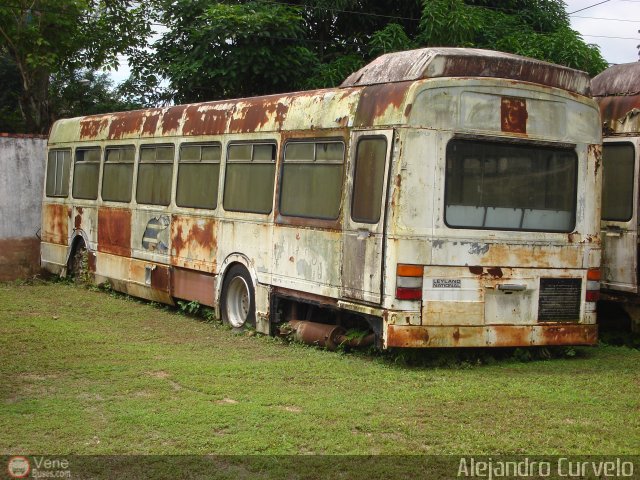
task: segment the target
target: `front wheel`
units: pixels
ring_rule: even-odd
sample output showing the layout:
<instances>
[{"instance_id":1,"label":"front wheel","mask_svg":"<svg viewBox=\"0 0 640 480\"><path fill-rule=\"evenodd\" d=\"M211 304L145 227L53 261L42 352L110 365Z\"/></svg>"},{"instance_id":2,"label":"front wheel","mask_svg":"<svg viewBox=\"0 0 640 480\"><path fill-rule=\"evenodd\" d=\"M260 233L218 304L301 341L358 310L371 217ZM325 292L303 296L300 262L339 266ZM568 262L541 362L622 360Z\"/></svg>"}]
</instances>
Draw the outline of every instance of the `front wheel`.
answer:
<instances>
[{"instance_id":1,"label":"front wheel","mask_svg":"<svg viewBox=\"0 0 640 480\"><path fill-rule=\"evenodd\" d=\"M233 265L225 277L222 288L221 297L221 313L223 322L235 329L241 329L247 326L255 327L255 296L253 284L248 271L243 265Z\"/></svg>"}]
</instances>

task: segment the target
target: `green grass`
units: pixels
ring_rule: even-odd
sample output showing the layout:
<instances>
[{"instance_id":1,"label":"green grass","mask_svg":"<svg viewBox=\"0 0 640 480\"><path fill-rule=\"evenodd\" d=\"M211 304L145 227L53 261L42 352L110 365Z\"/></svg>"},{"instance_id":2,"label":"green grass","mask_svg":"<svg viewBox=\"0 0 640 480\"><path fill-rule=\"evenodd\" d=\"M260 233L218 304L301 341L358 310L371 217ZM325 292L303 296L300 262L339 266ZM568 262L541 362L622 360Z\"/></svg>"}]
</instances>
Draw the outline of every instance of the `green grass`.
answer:
<instances>
[{"instance_id":1,"label":"green grass","mask_svg":"<svg viewBox=\"0 0 640 480\"><path fill-rule=\"evenodd\" d=\"M640 350L608 346L578 349L576 357L522 362L510 358L477 365L467 362L441 367L412 367L393 361L401 356L347 354L294 345L267 337L239 335L220 326L128 298L61 283L45 283L33 285L0 284L0 453L5 455L25 453L60 454L440 454L635 454L640 451Z\"/></svg>"}]
</instances>

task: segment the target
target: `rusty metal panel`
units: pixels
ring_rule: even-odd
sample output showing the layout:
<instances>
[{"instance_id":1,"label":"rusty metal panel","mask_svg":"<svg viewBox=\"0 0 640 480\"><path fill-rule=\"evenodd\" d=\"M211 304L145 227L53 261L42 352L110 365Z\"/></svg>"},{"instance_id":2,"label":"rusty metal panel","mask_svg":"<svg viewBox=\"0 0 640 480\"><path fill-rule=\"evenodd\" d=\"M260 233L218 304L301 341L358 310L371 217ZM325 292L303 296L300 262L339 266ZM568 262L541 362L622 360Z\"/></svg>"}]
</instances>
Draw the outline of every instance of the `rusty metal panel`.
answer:
<instances>
[{"instance_id":1,"label":"rusty metal panel","mask_svg":"<svg viewBox=\"0 0 640 480\"><path fill-rule=\"evenodd\" d=\"M342 254L342 233L338 231L276 225L273 236L273 284L277 286L312 293L322 296L340 298Z\"/></svg>"},{"instance_id":2,"label":"rusty metal panel","mask_svg":"<svg viewBox=\"0 0 640 480\"><path fill-rule=\"evenodd\" d=\"M180 268L173 268L171 278L171 288L172 296L182 299L192 301L198 301L201 305L215 306L215 293L216 285L214 276L209 274L187 270Z\"/></svg>"},{"instance_id":3,"label":"rusty metal panel","mask_svg":"<svg viewBox=\"0 0 640 480\"><path fill-rule=\"evenodd\" d=\"M73 219L73 231L77 234L82 234L84 239L88 241L88 248L91 250L96 250L98 238L97 239L98 225L98 209L94 206L74 206L72 215Z\"/></svg>"},{"instance_id":4,"label":"rusty metal panel","mask_svg":"<svg viewBox=\"0 0 640 480\"><path fill-rule=\"evenodd\" d=\"M200 218L173 214L171 224L171 263L176 266L209 272L216 273L217 237L217 220L213 218Z\"/></svg>"},{"instance_id":5,"label":"rusty metal panel","mask_svg":"<svg viewBox=\"0 0 640 480\"><path fill-rule=\"evenodd\" d=\"M104 115L97 115L81 118L79 122L79 140L102 140L106 139L108 133L108 129L111 119L110 115L106 114ZM72 132L60 132L57 128L64 128L71 120L63 120L55 123L50 135L50 141L61 142L67 142L77 140L74 136L68 134Z\"/></svg>"},{"instance_id":6,"label":"rusty metal panel","mask_svg":"<svg viewBox=\"0 0 640 480\"><path fill-rule=\"evenodd\" d=\"M461 48L423 48L414 50L390 53L379 57L364 67L350 75L340 86L346 87L377 84L429 78L448 77L489 77L511 79L561 88L584 95L589 95L590 77L584 72L526 57L500 52L479 49Z\"/></svg>"},{"instance_id":7,"label":"rusty metal panel","mask_svg":"<svg viewBox=\"0 0 640 480\"><path fill-rule=\"evenodd\" d=\"M404 107L408 92L413 83L411 82L402 82L389 84L367 86L363 89L354 119L354 126L358 127L395 124L399 122L404 114Z\"/></svg>"},{"instance_id":8,"label":"rusty metal panel","mask_svg":"<svg viewBox=\"0 0 640 480\"><path fill-rule=\"evenodd\" d=\"M632 135L640 131L640 94L628 95L601 97L596 97L601 112L603 133L605 136L620 135Z\"/></svg>"},{"instance_id":9,"label":"rusty metal panel","mask_svg":"<svg viewBox=\"0 0 640 480\"><path fill-rule=\"evenodd\" d=\"M123 209L100 207L98 211L98 251L127 257L131 257L131 211Z\"/></svg>"},{"instance_id":10,"label":"rusty metal panel","mask_svg":"<svg viewBox=\"0 0 640 480\"><path fill-rule=\"evenodd\" d=\"M520 347L543 346L578 345L595 345L597 341L597 325L547 325L525 326L510 325L488 326L415 326L388 325L386 329L385 347L425 348L434 347Z\"/></svg>"},{"instance_id":11,"label":"rusty metal panel","mask_svg":"<svg viewBox=\"0 0 640 480\"><path fill-rule=\"evenodd\" d=\"M71 211L71 207L64 204L54 203L44 203L42 216L43 220L41 233L43 242L59 244L64 245L68 245Z\"/></svg>"}]
</instances>

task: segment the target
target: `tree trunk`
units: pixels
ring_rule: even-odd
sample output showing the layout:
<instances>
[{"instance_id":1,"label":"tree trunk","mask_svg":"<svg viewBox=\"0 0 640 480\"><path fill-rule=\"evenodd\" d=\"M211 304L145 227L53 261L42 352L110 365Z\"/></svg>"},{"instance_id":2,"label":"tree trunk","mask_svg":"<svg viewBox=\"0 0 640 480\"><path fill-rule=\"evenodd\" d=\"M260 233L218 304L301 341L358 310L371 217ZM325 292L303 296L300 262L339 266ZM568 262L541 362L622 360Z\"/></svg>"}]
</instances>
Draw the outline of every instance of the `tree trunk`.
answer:
<instances>
[{"instance_id":1,"label":"tree trunk","mask_svg":"<svg viewBox=\"0 0 640 480\"><path fill-rule=\"evenodd\" d=\"M20 105L24 120L27 132L38 134L48 134L51 122L49 111L49 73L48 69L39 68L33 70L28 68L20 68L23 85L23 90L20 100Z\"/></svg>"}]
</instances>

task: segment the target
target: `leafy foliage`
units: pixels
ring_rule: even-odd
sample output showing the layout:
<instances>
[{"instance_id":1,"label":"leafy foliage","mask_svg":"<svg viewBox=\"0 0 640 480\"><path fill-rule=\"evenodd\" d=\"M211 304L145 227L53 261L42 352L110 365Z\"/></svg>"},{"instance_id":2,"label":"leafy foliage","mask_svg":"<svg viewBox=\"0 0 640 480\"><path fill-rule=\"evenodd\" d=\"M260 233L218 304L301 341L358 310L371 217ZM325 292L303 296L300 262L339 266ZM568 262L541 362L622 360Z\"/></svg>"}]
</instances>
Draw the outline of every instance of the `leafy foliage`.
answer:
<instances>
[{"instance_id":1,"label":"leafy foliage","mask_svg":"<svg viewBox=\"0 0 640 480\"><path fill-rule=\"evenodd\" d=\"M118 65L118 55L131 53L143 44L150 31L150 25L147 20L149 3L131 0L5 0L0 8L0 50L12 59L19 74L21 85L19 103L27 132L46 133L55 113L50 104L49 89L52 77L81 69L93 70L101 68L112 69Z\"/></svg>"},{"instance_id":2,"label":"leafy foliage","mask_svg":"<svg viewBox=\"0 0 640 480\"><path fill-rule=\"evenodd\" d=\"M597 47L585 43L577 32L571 30L564 4L561 0L415 0L404 2L388 0L320 0L312 3L305 0L282 2L259 0L214 1L159 0L160 20L168 29L155 45L155 52L141 52L134 61L134 76L130 83L139 94L146 89L157 93L142 100L188 102L336 86L352 72L380 54L426 46L453 46L495 49L529 56L583 70L595 75L607 66ZM169 87L161 93L159 77L168 79Z\"/></svg>"}]
</instances>

